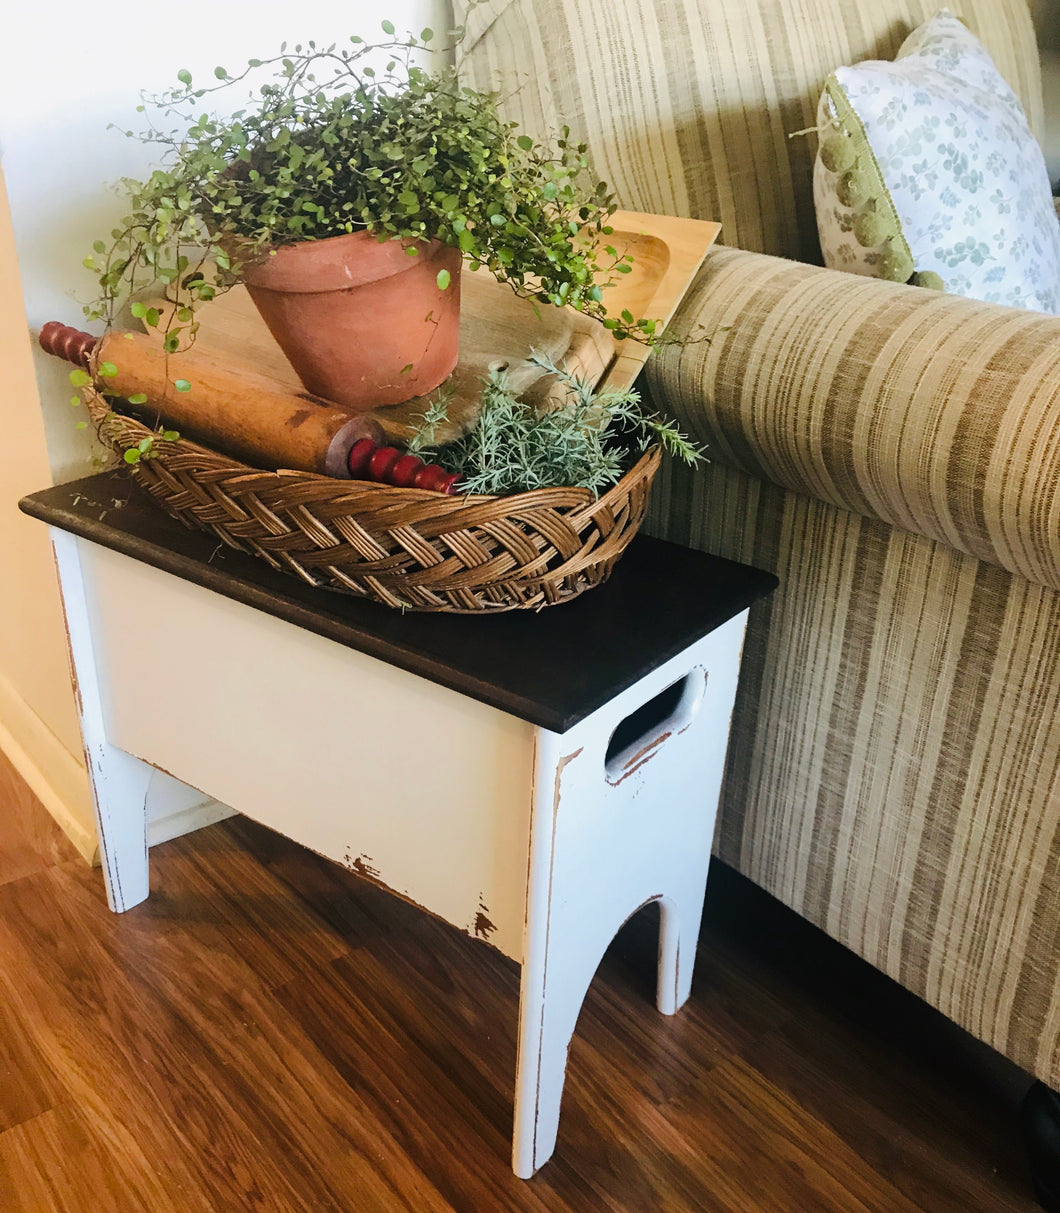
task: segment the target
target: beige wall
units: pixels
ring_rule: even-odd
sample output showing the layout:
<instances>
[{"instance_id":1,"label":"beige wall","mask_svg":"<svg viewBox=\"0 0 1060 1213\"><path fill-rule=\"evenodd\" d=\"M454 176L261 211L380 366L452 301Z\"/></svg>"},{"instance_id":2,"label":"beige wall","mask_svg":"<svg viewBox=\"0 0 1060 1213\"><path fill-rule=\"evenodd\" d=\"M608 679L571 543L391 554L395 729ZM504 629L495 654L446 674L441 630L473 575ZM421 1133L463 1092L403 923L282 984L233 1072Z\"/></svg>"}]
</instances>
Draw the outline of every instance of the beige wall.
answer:
<instances>
[{"instance_id":1,"label":"beige wall","mask_svg":"<svg viewBox=\"0 0 1060 1213\"><path fill-rule=\"evenodd\" d=\"M81 764L80 734L69 676L60 601L46 528L17 511L18 498L52 482L6 190L0 173L0 359L5 367L0 455L0 743L84 852L91 852L94 836L87 782Z\"/></svg>"},{"instance_id":2,"label":"beige wall","mask_svg":"<svg viewBox=\"0 0 1060 1213\"><path fill-rule=\"evenodd\" d=\"M52 483L31 352L31 337L27 327L4 179L0 172L0 350L5 373L4 439L0 446L0 539L7 592L0 594L0 667L38 715L52 722L56 733L71 751L80 751L80 738L69 677L57 583L45 527L17 511L15 504L19 496Z\"/></svg>"}]
</instances>

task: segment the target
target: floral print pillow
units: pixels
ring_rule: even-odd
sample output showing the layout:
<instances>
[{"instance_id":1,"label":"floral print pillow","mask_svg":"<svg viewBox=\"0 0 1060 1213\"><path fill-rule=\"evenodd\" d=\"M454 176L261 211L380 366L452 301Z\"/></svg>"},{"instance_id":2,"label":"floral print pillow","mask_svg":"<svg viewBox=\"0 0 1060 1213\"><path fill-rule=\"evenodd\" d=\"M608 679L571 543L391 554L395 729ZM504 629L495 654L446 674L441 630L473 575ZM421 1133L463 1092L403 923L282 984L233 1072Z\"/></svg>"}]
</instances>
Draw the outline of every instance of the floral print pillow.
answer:
<instances>
[{"instance_id":1,"label":"floral print pillow","mask_svg":"<svg viewBox=\"0 0 1060 1213\"><path fill-rule=\"evenodd\" d=\"M1030 131L1022 107L981 43L946 9L907 37L894 62L870 61L839 69L828 78L818 111L819 146L814 173L815 206L825 264L833 268L932 287L983 300L1050 313L1060 312L1060 228L1042 151Z\"/></svg>"}]
</instances>

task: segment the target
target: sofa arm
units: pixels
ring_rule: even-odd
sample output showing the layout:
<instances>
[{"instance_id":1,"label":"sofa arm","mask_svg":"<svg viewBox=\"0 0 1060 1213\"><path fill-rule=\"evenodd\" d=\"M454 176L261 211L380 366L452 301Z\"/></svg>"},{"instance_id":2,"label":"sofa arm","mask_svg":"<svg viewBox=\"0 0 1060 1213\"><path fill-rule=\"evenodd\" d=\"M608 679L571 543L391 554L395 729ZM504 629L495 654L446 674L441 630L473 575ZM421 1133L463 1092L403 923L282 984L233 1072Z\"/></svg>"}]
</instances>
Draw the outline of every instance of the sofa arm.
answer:
<instances>
[{"instance_id":1,"label":"sofa arm","mask_svg":"<svg viewBox=\"0 0 1060 1213\"><path fill-rule=\"evenodd\" d=\"M732 249L713 250L673 321L673 332L711 338L657 349L648 364L652 395L691 435L709 444L712 458L796 491L942 542L1041 584L1060 589L1060 319Z\"/></svg>"}]
</instances>

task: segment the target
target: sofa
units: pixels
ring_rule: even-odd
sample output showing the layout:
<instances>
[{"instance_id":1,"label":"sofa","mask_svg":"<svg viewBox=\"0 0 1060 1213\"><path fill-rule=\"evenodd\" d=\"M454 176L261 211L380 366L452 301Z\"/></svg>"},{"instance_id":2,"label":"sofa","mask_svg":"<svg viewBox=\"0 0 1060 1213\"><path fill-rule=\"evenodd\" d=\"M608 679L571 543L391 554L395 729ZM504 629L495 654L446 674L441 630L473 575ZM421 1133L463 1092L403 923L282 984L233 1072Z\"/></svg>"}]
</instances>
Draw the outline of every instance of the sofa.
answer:
<instances>
[{"instance_id":1,"label":"sofa","mask_svg":"<svg viewBox=\"0 0 1060 1213\"><path fill-rule=\"evenodd\" d=\"M814 127L823 82L835 66L894 55L906 35L939 8L932 0L635 0L491 0L454 6L467 29L457 59L468 82L501 89L505 113L536 134L570 124L624 208L717 219L725 242L710 253L674 322L678 333L708 332L710 340L668 344L652 354L645 386L658 406L709 447L711 463L694 471L669 464L655 487L648 528L657 534L776 572L781 589L752 612L715 846L724 861L1046 1084L1060 1083L1060 318L821 267L812 190ZM1021 100L1036 134L1043 121L1039 61L1027 0L951 0L950 7L980 38Z\"/></svg>"}]
</instances>

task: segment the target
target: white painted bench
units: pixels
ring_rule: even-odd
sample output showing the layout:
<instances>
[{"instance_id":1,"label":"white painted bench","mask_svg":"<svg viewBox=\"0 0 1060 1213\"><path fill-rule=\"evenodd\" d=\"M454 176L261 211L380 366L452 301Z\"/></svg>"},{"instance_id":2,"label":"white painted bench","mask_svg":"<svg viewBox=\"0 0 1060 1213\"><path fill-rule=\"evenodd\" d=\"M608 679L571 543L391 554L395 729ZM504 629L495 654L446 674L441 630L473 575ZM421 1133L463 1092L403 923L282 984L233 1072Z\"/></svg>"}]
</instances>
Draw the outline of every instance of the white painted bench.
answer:
<instances>
[{"instance_id":1,"label":"white painted bench","mask_svg":"<svg viewBox=\"0 0 1060 1213\"><path fill-rule=\"evenodd\" d=\"M657 1005L671 1015L688 999L747 607L775 584L770 575L658 541L636 538L607 584L557 608L480 617L409 615L299 583L172 521L119 474L105 474L27 497L22 508L50 524L62 582L110 905L122 912L149 896L145 793L155 767L295 840L385 885L521 962L513 1168L529 1178L555 1147L568 1048L587 987L615 931L643 904L658 900L661 912Z\"/></svg>"}]
</instances>

